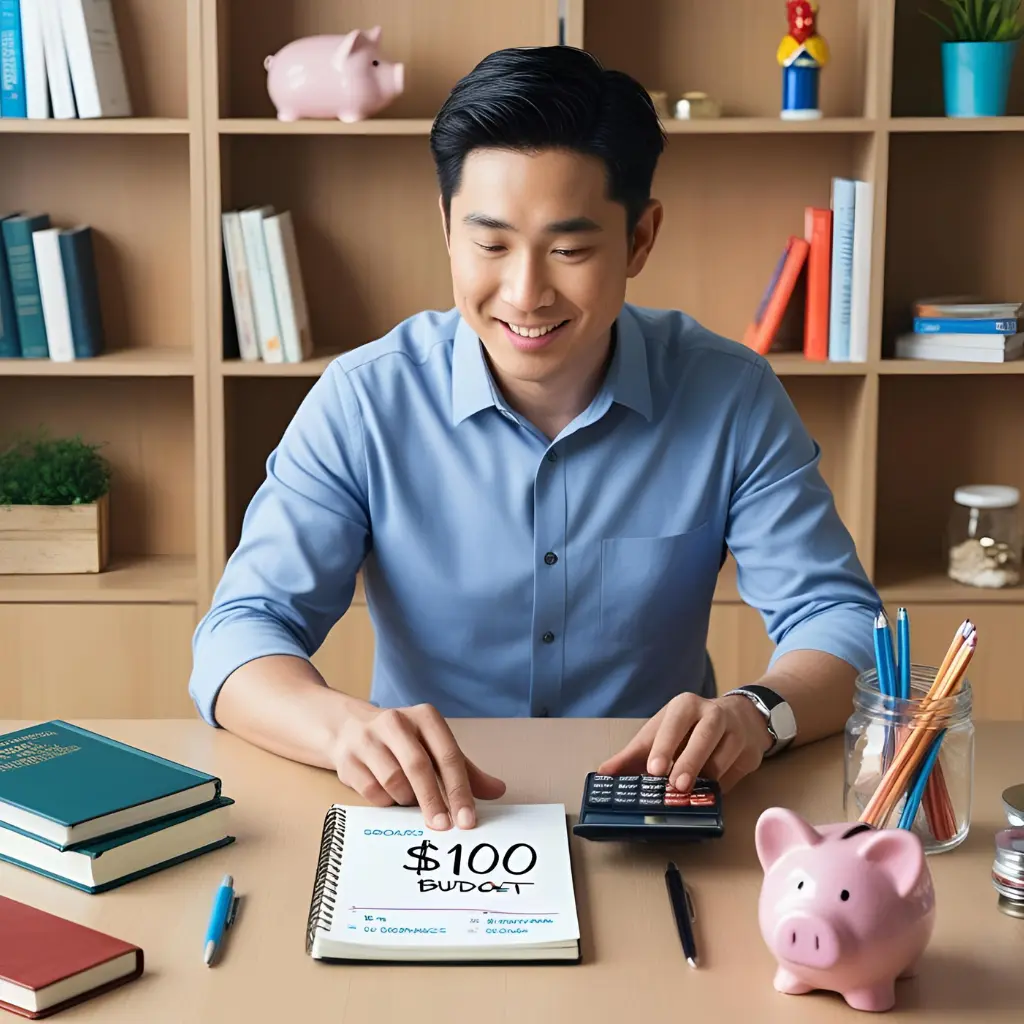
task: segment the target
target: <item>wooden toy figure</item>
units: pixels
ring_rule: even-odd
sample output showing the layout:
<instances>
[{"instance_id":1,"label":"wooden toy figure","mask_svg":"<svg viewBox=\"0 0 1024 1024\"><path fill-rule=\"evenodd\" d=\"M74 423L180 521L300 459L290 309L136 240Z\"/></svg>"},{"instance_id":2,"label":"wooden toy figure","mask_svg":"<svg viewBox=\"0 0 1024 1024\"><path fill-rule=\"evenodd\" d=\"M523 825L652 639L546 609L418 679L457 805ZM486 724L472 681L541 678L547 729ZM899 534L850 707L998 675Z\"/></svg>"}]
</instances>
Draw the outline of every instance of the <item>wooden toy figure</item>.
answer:
<instances>
[{"instance_id":1,"label":"wooden toy figure","mask_svg":"<svg viewBox=\"0 0 1024 1024\"><path fill-rule=\"evenodd\" d=\"M787 0L786 5L789 31L778 47L777 60L783 71L783 81L781 118L793 120L814 119L822 116L819 106L819 83L820 69L827 64L831 54L825 39L817 33L816 23L818 11L818 0Z\"/></svg>"}]
</instances>

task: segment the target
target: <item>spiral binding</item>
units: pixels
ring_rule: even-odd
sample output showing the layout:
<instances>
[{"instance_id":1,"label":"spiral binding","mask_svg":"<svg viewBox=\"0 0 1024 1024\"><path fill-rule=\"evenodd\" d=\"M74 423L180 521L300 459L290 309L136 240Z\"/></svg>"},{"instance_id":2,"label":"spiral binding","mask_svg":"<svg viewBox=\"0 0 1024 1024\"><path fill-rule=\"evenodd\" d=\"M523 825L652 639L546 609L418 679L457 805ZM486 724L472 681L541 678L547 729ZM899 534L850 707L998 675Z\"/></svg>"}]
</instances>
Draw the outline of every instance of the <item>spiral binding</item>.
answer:
<instances>
[{"instance_id":1,"label":"spiral binding","mask_svg":"<svg viewBox=\"0 0 1024 1024\"><path fill-rule=\"evenodd\" d=\"M340 806L332 806L325 817L322 833L320 849L307 924L306 943L306 952L311 953L316 932L321 929L330 930L337 898L337 890L344 844L346 817L345 809Z\"/></svg>"}]
</instances>

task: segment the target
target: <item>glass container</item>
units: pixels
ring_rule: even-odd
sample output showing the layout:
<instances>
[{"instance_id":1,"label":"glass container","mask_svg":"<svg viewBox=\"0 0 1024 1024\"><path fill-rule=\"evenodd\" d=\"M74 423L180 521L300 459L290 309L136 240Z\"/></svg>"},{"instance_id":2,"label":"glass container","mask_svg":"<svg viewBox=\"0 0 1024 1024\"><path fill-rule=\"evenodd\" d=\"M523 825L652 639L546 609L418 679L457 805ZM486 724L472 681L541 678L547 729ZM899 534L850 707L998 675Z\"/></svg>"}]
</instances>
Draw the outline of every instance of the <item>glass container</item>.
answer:
<instances>
[{"instance_id":1,"label":"glass container","mask_svg":"<svg viewBox=\"0 0 1024 1024\"><path fill-rule=\"evenodd\" d=\"M998 588L1018 585L1020 581L1022 536L1019 515L1019 491L1016 487L993 485L959 486L955 491L947 529L947 574L954 581L975 587Z\"/></svg>"}]
</instances>

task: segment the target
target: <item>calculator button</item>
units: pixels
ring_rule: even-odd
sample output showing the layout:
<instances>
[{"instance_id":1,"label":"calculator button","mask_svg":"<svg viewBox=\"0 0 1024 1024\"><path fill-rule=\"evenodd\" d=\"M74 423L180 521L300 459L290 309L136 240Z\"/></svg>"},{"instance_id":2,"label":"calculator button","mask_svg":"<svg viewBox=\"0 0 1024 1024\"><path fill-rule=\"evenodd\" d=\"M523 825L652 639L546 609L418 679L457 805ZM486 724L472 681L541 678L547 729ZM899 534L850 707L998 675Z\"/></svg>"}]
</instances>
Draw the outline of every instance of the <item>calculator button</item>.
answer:
<instances>
[{"instance_id":1,"label":"calculator button","mask_svg":"<svg viewBox=\"0 0 1024 1024\"><path fill-rule=\"evenodd\" d=\"M663 803L661 796L645 795L641 795L637 801L639 806L648 807L661 807Z\"/></svg>"},{"instance_id":2,"label":"calculator button","mask_svg":"<svg viewBox=\"0 0 1024 1024\"><path fill-rule=\"evenodd\" d=\"M713 794L709 793L694 793L691 797L690 802L692 806L715 806L715 799Z\"/></svg>"},{"instance_id":3,"label":"calculator button","mask_svg":"<svg viewBox=\"0 0 1024 1024\"><path fill-rule=\"evenodd\" d=\"M597 805L598 804L606 804L611 803L612 799L611 794L591 793L589 799L589 803Z\"/></svg>"},{"instance_id":4,"label":"calculator button","mask_svg":"<svg viewBox=\"0 0 1024 1024\"><path fill-rule=\"evenodd\" d=\"M592 778L592 782L606 782L610 783L614 781L615 777L610 775L603 775L595 774Z\"/></svg>"},{"instance_id":5,"label":"calculator button","mask_svg":"<svg viewBox=\"0 0 1024 1024\"><path fill-rule=\"evenodd\" d=\"M636 801L633 797L626 795L621 795L617 794L612 799L613 804L621 806L631 806L635 805Z\"/></svg>"},{"instance_id":6,"label":"calculator button","mask_svg":"<svg viewBox=\"0 0 1024 1024\"><path fill-rule=\"evenodd\" d=\"M664 803L666 807L682 807L691 805L691 795L675 792L673 793L667 793L664 798Z\"/></svg>"}]
</instances>

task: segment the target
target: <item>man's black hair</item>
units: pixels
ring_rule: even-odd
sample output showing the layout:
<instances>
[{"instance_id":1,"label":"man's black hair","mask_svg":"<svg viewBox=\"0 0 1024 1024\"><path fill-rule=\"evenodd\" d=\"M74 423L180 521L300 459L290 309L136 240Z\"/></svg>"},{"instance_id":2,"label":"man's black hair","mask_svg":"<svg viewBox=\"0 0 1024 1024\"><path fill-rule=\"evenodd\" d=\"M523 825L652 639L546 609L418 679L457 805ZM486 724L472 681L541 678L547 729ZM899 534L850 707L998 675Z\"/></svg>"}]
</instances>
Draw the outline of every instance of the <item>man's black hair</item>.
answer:
<instances>
[{"instance_id":1,"label":"man's black hair","mask_svg":"<svg viewBox=\"0 0 1024 1024\"><path fill-rule=\"evenodd\" d=\"M450 198L458 190L463 161L474 148L487 147L528 152L551 148L567 149L602 159L607 171L608 197L625 205L629 236L649 199L656 165L667 139L648 92L630 75L603 67L590 52L567 46L506 48L488 55L457 83L435 117L429 138L438 178L447 225L450 221Z\"/></svg>"}]
</instances>

